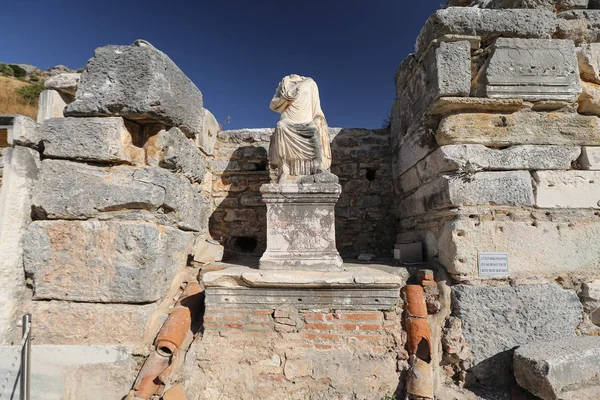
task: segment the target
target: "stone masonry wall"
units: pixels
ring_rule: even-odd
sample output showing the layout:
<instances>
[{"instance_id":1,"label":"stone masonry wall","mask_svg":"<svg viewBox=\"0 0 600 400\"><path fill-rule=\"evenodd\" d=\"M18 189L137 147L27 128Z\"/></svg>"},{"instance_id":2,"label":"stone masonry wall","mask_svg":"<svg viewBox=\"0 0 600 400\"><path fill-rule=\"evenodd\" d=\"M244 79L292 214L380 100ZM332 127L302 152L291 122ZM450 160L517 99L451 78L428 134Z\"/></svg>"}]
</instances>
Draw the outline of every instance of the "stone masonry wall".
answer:
<instances>
[{"instance_id":1,"label":"stone masonry wall","mask_svg":"<svg viewBox=\"0 0 600 400\"><path fill-rule=\"evenodd\" d=\"M339 176L342 189L342 194L336 208L336 237L338 250L343 257L356 257L362 253L372 253L381 257L391 257L395 227L393 215L393 189L390 179L391 169L390 160L389 130L330 128L332 148L332 172ZM267 152L272 129L246 129L220 132L215 151L215 160L212 165L213 180L212 193L214 210L211 219L211 233L215 239L220 239L227 249L234 252L261 255L266 247L266 208L260 199L260 186L269 181Z\"/></svg>"},{"instance_id":2,"label":"stone masonry wall","mask_svg":"<svg viewBox=\"0 0 600 400\"><path fill-rule=\"evenodd\" d=\"M397 96L392 111L391 141L393 150L392 173L396 198L397 236L396 247L398 259L423 259L437 266L435 279L450 274L451 313L443 324L441 336L441 365L447 384L487 390L500 387L517 389L513 372L513 352L516 347L552 341L572 342L577 335L597 335L600 329L593 319L596 303L581 293L595 292L600 274L600 212L596 155L600 146L600 113L597 108L599 79L597 22L600 10L588 9L588 2L534 1L491 1L455 1L429 18L416 40L415 51L400 64L395 77ZM479 259L481 252L508 253L508 274L480 270ZM578 389L574 386L557 396L561 398L590 398L566 391ZM527 390L534 391L522 376L516 378ZM437 388L440 396L447 390Z\"/></svg>"},{"instance_id":3,"label":"stone masonry wall","mask_svg":"<svg viewBox=\"0 0 600 400\"><path fill-rule=\"evenodd\" d=\"M330 310L312 311L300 311L292 309L217 309L207 308L204 318L204 333L202 339L193 344L186 360L182 379L185 383L187 398L270 399L327 399L338 398L375 399L388 398L401 391L402 383L401 375L406 368L407 355L404 349L406 338L396 311L335 312Z\"/></svg>"}]
</instances>

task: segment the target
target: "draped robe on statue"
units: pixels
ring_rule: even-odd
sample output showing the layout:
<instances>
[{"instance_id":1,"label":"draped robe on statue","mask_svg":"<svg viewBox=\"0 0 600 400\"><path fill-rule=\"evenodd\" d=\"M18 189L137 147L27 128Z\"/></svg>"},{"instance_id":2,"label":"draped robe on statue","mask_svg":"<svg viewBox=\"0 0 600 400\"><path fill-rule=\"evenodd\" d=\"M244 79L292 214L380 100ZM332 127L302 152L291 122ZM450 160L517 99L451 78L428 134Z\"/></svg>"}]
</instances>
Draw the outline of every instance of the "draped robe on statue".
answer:
<instances>
[{"instance_id":1,"label":"draped robe on statue","mask_svg":"<svg viewBox=\"0 0 600 400\"><path fill-rule=\"evenodd\" d=\"M270 109L281 114L281 118L277 125L271 140L269 151L269 159L271 166L280 169L280 175L301 176L315 174L329 169L331 162L331 153L327 123L321 107L317 84L311 78L295 75L289 75L281 81L270 104Z\"/></svg>"}]
</instances>

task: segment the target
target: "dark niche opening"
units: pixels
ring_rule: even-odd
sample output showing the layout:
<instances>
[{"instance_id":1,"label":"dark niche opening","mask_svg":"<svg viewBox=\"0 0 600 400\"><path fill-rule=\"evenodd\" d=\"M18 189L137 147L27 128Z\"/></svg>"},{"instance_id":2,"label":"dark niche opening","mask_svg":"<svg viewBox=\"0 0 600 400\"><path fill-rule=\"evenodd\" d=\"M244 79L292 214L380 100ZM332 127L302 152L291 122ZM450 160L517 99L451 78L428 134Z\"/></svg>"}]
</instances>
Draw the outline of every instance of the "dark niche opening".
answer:
<instances>
[{"instance_id":1,"label":"dark niche opening","mask_svg":"<svg viewBox=\"0 0 600 400\"><path fill-rule=\"evenodd\" d=\"M233 237L233 251L238 253L253 254L257 246L257 239L253 237L240 236L242 237Z\"/></svg>"}]
</instances>

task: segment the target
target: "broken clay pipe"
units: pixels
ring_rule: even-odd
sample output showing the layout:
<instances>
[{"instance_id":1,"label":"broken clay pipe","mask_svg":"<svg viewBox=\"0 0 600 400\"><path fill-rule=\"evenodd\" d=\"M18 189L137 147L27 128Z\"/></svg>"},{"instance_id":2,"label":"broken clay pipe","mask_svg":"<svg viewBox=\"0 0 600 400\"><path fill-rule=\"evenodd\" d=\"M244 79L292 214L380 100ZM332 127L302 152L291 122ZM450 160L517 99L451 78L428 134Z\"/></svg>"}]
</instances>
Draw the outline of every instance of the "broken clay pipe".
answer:
<instances>
[{"instance_id":1,"label":"broken clay pipe","mask_svg":"<svg viewBox=\"0 0 600 400\"><path fill-rule=\"evenodd\" d=\"M407 383L407 391L410 396L428 399L433 399L433 389L432 352L431 335L427 315L427 308L423 288L419 285L406 285L403 290L406 303L405 312L405 326L407 333L407 341L409 357L410 370Z\"/></svg>"},{"instance_id":2,"label":"broken clay pipe","mask_svg":"<svg viewBox=\"0 0 600 400\"><path fill-rule=\"evenodd\" d=\"M186 285L186 286L183 291L176 304L176 306L181 306L183 301L187 298L193 296L197 295L202 292L202 288L198 282L191 282Z\"/></svg>"},{"instance_id":3,"label":"broken clay pipe","mask_svg":"<svg viewBox=\"0 0 600 400\"><path fill-rule=\"evenodd\" d=\"M176 307L170 314L160 331L156 339L156 351L163 356L167 357L175 354L183 343L186 337L187 333L191 328L191 315L190 310L186 307Z\"/></svg>"},{"instance_id":4,"label":"broken clay pipe","mask_svg":"<svg viewBox=\"0 0 600 400\"><path fill-rule=\"evenodd\" d=\"M171 358L162 355L155 351L153 351L144 364L133 387L135 398L149 399L159 391L164 386L159 377L169 366Z\"/></svg>"}]
</instances>

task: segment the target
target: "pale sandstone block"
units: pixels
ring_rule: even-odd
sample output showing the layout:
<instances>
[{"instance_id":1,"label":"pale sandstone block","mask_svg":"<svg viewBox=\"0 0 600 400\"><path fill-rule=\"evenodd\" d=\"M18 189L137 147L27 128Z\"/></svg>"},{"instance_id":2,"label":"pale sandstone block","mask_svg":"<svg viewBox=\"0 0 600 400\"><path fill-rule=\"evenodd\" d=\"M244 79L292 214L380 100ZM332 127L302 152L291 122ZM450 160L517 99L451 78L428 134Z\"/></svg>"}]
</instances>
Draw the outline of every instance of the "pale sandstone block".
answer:
<instances>
[{"instance_id":1,"label":"pale sandstone block","mask_svg":"<svg viewBox=\"0 0 600 400\"><path fill-rule=\"evenodd\" d=\"M520 98L530 100L566 100L573 101L577 99L581 91L581 87L578 70L578 64L573 41L569 40L550 40L532 39L498 38L492 47L492 55L478 77L480 84L485 85L485 92L488 98Z\"/></svg>"},{"instance_id":2,"label":"pale sandstone block","mask_svg":"<svg viewBox=\"0 0 600 400\"><path fill-rule=\"evenodd\" d=\"M31 221L31 197L34 192L40 165L40 158L39 153L26 147L16 146L5 151L3 156L4 164L0 196L0 286L3 288L0 292L0 343L4 343L6 335L15 328L15 320L21 317L14 315L25 291L25 281L23 271L23 241L27 227Z\"/></svg>"},{"instance_id":3,"label":"pale sandstone block","mask_svg":"<svg viewBox=\"0 0 600 400\"><path fill-rule=\"evenodd\" d=\"M571 113L547 112L518 112L510 115L486 114L476 113L451 115L443 118L437 131L435 137L439 145L458 144L482 144L488 146L497 146L501 147L526 144L535 145L586 145L591 146L600 145L600 118L593 116L587 116Z\"/></svg>"},{"instance_id":4,"label":"pale sandstone block","mask_svg":"<svg viewBox=\"0 0 600 400\"><path fill-rule=\"evenodd\" d=\"M7 138L8 142L8 145L15 146L17 145L37 148L41 139L40 134L40 125L32 119L22 115L15 114L11 115L0 115L0 125L5 126L8 132Z\"/></svg>"},{"instance_id":5,"label":"pale sandstone block","mask_svg":"<svg viewBox=\"0 0 600 400\"><path fill-rule=\"evenodd\" d=\"M144 343L148 323L157 306L153 303L144 305L80 303L61 301L32 301L22 310L32 314L36 328L32 330L32 341L34 345L47 344L76 345L106 345L115 344L132 345L141 348Z\"/></svg>"},{"instance_id":6,"label":"pale sandstone block","mask_svg":"<svg viewBox=\"0 0 600 400\"><path fill-rule=\"evenodd\" d=\"M54 299L84 302L127 303L146 303L160 300L166 293L173 277L180 269L185 267L193 244L193 234L178 229L144 222L88 221L37 221L29 225L23 241L24 253L24 268L33 281L35 299Z\"/></svg>"},{"instance_id":7,"label":"pale sandstone block","mask_svg":"<svg viewBox=\"0 0 600 400\"><path fill-rule=\"evenodd\" d=\"M536 184L536 206L542 208L600 208L600 172L592 171L538 171L533 174Z\"/></svg>"},{"instance_id":8,"label":"pale sandstone block","mask_svg":"<svg viewBox=\"0 0 600 400\"><path fill-rule=\"evenodd\" d=\"M577 160L581 152L581 148L572 146L542 146L530 145L514 146L504 149L493 149L480 145L447 145L439 148L418 163L401 177L401 184L404 192L410 192L442 173L453 171L466 172L470 169L474 171L539 170L569 170L573 161Z\"/></svg>"},{"instance_id":9,"label":"pale sandstone block","mask_svg":"<svg viewBox=\"0 0 600 400\"><path fill-rule=\"evenodd\" d=\"M155 48L147 41L139 40L129 46L107 46L96 49L94 57L89 60L79 82L75 101L69 105L65 111L65 116L120 116L129 119L160 123L170 126L178 127L190 137L202 133L202 109L203 101L201 92L167 55ZM110 75L110 84L106 83Z\"/></svg>"},{"instance_id":10,"label":"pale sandstone block","mask_svg":"<svg viewBox=\"0 0 600 400\"><path fill-rule=\"evenodd\" d=\"M213 155L218 134L219 130L219 124L217 120L213 114L207 109L203 109L203 116L202 135L196 135L196 146L208 155Z\"/></svg>"},{"instance_id":11,"label":"pale sandstone block","mask_svg":"<svg viewBox=\"0 0 600 400\"><path fill-rule=\"evenodd\" d=\"M72 98L75 96L77 88L80 79L81 73L63 73L51 77L47 79L44 83L45 88L57 91Z\"/></svg>"},{"instance_id":12,"label":"pale sandstone block","mask_svg":"<svg viewBox=\"0 0 600 400\"><path fill-rule=\"evenodd\" d=\"M430 17L420 32L415 45L416 53L419 57L424 53L433 40L447 34L463 34L480 36L482 40L489 41L496 37L537 38L544 39L551 38L556 28L556 16L552 11L541 9L527 9L493 10L474 8L450 7L438 11Z\"/></svg>"},{"instance_id":13,"label":"pale sandstone block","mask_svg":"<svg viewBox=\"0 0 600 400\"><path fill-rule=\"evenodd\" d=\"M395 178L401 175L430 153L437 148L436 137L426 128L420 126L415 129L410 129L406 135L402 137L397 146L393 149L394 153L392 161L392 174Z\"/></svg>"},{"instance_id":14,"label":"pale sandstone block","mask_svg":"<svg viewBox=\"0 0 600 400\"><path fill-rule=\"evenodd\" d=\"M525 171L512 171L508 172L481 172L465 177L445 175L420 188L414 193L401 201L399 207L399 217L407 217L445 208L473 205L499 205L532 206L534 202L533 192L530 174Z\"/></svg>"},{"instance_id":15,"label":"pale sandstone block","mask_svg":"<svg viewBox=\"0 0 600 400\"><path fill-rule=\"evenodd\" d=\"M600 253L595 251L581 251L581 249L593 249L600 245L600 222L592 211L570 212L556 215L552 213L546 221L541 218L518 218L506 220L492 220L481 218L470 218L466 215L458 217L454 220L445 224L440 233L439 240L439 260L447 269L450 274L463 276L467 279L478 278L478 252L507 252L509 261L509 272L511 277L549 277L566 273L588 274L596 277L600 272Z\"/></svg>"},{"instance_id":16,"label":"pale sandstone block","mask_svg":"<svg viewBox=\"0 0 600 400\"><path fill-rule=\"evenodd\" d=\"M577 54L580 74L583 80L595 83L600 85L600 43L589 43L577 48Z\"/></svg>"},{"instance_id":17,"label":"pale sandstone block","mask_svg":"<svg viewBox=\"0 0 600 400\"><path fill-rule=\"evenodd\" d=\"M580 158L578 161L582 169L587 170L600 170L600 147L586 147L588 146L582 148L582 153Z\"/></svg>"},{"instance_id":18,"label":"pale sandstone block","mask_svg":"<svg viewBox=\"0 0 600 400\"><path fill-rule=\"evenodd\" d=\"M591 322L596 325L600 326L600 278L588 283L584 283L581 290L580 297L584 305L585 305L590 316Z\"/></svg>"},{"instance_id":19,"label":"pale sandstone block","mask_svg":"<svg viewBox=\"0 0 600 400\"><path fill-rule=\"evenodd\" d=\"M595 395L600 394L600 388L598 388L598 376L600 376L600 337L570 337L555 341L535 342L523 345L516 349L514 356L514 370L516 379L520 386L544 400L563 399L571 399L584 398L572 396L574 390L580 390L584 388L596 388Z\"/></svg>"},{"instance_id":20,"label":"pale sandstone block","mask_svg":"<svg viewBox=\"0 0 600 400\"><path fill-rule=\"evenodd\" d=\"M578 99L578 112L582 114L586 114L591 115L600 116L600 86L598 85L586 82L582 82L582 92Z\"/></svg>"},{"instance_id":21,"label":"pale sandstone block","mask_svg":"<svg viewBox=\"0 0 600 400\"><path fill-rule=\"evenodd\" d=\"M124 163L143 163L143 150L132 145L132 135L122 118L53 118L43 122L40 130L45 156L78 160Z\"/></svg>"},{"instance_id":22,"label":"pale sandstone block","mask_svg":"<svg viewBox=\"0 0 600 400\"><path fill-rule=\"evenodd\" d=\"M484 112L503 112L501 113L514 112L526 108L526 105L522 99L502 99L488 98L466 97L441 97L428 109L428 114L433 115L445 115L457 113Z\"/></svg>"},{"instance_id":23,"label":"pale sandstone block","mask_svg":"<svg viewBox=\"0 0 600 400\"><path fill-rule=\"evenodd\" d=\"M40 94L38 106L37 122L42 123L46 120L52 118L63 118L64 116L63 112L67 104L66 98L62 94L55 90L45 90Z\"/></svg>"}]
</instances>

